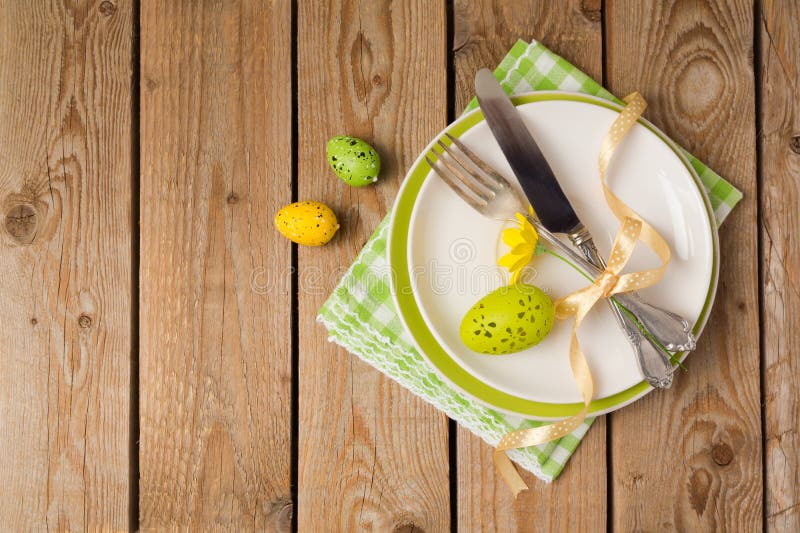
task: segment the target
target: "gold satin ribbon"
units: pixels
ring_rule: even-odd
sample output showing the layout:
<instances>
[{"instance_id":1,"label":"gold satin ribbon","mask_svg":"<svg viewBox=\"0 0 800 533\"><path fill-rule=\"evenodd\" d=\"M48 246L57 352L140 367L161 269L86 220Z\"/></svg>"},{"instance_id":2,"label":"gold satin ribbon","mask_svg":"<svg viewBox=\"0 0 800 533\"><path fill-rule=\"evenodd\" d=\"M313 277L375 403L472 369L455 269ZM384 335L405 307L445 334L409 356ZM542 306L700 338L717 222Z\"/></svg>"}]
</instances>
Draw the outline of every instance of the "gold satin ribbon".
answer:
<instances>
[{"instance_id":1,"label":"gold satin ribbon","mask_svg":"<svg viewBox=\"0 0 800 533\"><path fill-rule=\"evenodd\" d=\"M605 270L596 278L592 284L561 299L555 303L556 318L563 320L574 316L570 346L569 360L573 376L580 390L584 405L580 412L568 418L545 426L514 431L503 436L496 448L493 457L495 466L515 496L528 487L507 456L506 451L546 443L571 433L581 425L586 417L594 392L594 384L590 369L578 341L577 332L582 320L598 301L619 293L639 290L657 283L662 278L670 259L670 249L666 242L655 229L613 193L608 186L606 176L609 164L617 147L639 118L646 107L646 102L638 92L624 98L626 105L605 136L599 156L599 168L602 187L607 204L621 224L614 241ZM661 258L661 265L653 269L625 274L621 273L631 256L638 239L648 245Z\"/></svg>"}]
</instances>

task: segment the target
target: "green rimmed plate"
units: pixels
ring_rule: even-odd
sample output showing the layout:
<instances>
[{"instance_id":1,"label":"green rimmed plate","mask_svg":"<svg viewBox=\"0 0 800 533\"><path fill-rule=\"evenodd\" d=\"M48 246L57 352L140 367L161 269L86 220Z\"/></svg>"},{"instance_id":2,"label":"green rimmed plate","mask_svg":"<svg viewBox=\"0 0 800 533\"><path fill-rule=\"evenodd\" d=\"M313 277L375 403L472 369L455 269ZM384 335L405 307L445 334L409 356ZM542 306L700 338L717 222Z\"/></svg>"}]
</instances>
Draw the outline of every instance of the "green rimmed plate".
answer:
<instances>
[{"instance_id":1,"label":"green rimmed plate","mask_svg":"<svg viewBox=\"0 0 800 533\"><path fill-rule=\"evenodd\" d=\"M567 359L569 323L559 323L545 342L518 354L496 357L477 354L464 347L458 337L458 326L464 312L481 296L507 282L507 274L495 266L498 253L504 252L497 240L503 224L483 218L467 206L433 175L422 154L411 168L398 196L391 224L389 248L393 294L400 316L421 352L443 378L468 395L496 409L532 418L549 419L564 417L580 410L579 394L573 382ZM716 290L718 263L717 235L710 204L696 174L677 147L648 122L641 120L623 143L610 169L610 185L624 200L657 227L672 245L674 258L662 283L645 291L645 297L694 321L695 335L701 334ZM588 96L553 92L538 92L513 98L582 220L591 228L601 253L607 253L618 224L602 201L596 159L602 138L621 108L614 104ZM633 354L605 306L596 306L581 328L580 338L596 380L597 396L591 407L594 414L612 411L637 399L652 389L641 379ZM445 130L463 141L508 178L513 176L478 109L455 122ZM526 279L558 297L584 285L585 281L558 262L546 257L534 260L534 273ZM642 246L630 261L632 270L654 265L654 256Z\"/></svg>"}]
</instances>

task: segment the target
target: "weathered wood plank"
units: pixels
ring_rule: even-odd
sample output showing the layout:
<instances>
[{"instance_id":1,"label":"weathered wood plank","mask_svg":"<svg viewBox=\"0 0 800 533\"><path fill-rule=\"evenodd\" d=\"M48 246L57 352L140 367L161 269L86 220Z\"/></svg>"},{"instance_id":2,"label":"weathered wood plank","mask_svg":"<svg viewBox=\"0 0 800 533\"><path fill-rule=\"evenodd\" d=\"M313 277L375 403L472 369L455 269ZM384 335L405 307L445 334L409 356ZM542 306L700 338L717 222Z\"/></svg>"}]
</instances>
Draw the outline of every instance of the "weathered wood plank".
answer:
<instances>
[{"instance_id":1,"label":"weathered wood plank","mask_svg":"<svg viewBox=\"0 0 800 533\"><path fill-rule=\"evenodd\" d=\"M321 200L335 209L342 227L333 242L321 248L299 248L299 531L411 530L446 531L449 527L449 477L446 417L353 356L329 343L324 328L315 323L315 313L390 207L404 173L427 142L446 122L445 2L411 1L401 2L362 1L298 2L299 200ZM376 185L361 189L351 188L334 176L325 159L325 143L332 135L356 135L375 145L382 158L381 179Z\"/></svg>"},{"instance_id":2,"label":"weathered wood plank","mask_svg":"<svg viewBox=\"0 0 800 533\"><path fill-rule=\"evenodd\" d=\"M131 5L126 1L113 4L109 2L0 2L0 268L0 339L2 366L0 380L0 512L4 528L20 531L45 530L124 530L129 524L128 498L131 325L131 41Z\"/></svg>"},{"instance_id":3,"label":"weathered wood plank","mask_svg":"<svg viewBox=\"0 0 800 533\"><path fill-rule=\"evenodd\" d=\"M650 104L646 115L677 141L739 187L746 196L721 229L721 276L714 311L696 352L688 359L688 373L678 375L672 390L653 393L634 406L620 411L612 419L613 523L616 530L758 531L762 523L762 502L759 359L757 219L754 89L752 61L753 11L750 1L665 2L632 0L617 0L606 3L607 83L617 95L640 90Z\"/></svg>"},{"instance_id":4,"label":"weathered wood plank","mask_svg":"<svg viewBox=\"0 0 800 533\"><path fill-rule=\"evenodd\" d=\"M140 357L141 461L140 506L142 529L179 528L287 531L290 527L292 508L290 483L291 351L290 244L272 229L273 213L291 198L291 10L289 1L183 2L141 2L141 350Z\"/></svg>"},{"instance_id":5,"label":"weathered wood plank","mask_svg":"<svg viewBox=\"0 0 800 533\"><path fill-rule=\"evenodd\" d=\"M800 394L800 367L796 358L800 348L800 297L798 278L800 267L798 205L800 201L800 53L800 8L796 2L767 0L761 4L762 13L759 25L761 49L760 128L761 136L761 194L762 284L763 367L766 462L766 526L769 531L800 531Z\"/></svg>"},{"instance_id":6,"label":"weathered wood plank","mask_svg":"<svg viewBox=\"0 0 800 533\"><path fill-rule=\"evenodd\" d=\"M606 477L605 418L599 418L596 422L555 484L547 485L528 473L523 476L532 490L521 493L515 502L509 490L495 471L492 461L492 448L463 428L458 430L458 526L463 531L494 530L500 531L579 530L603 530L606 518ZM568 3L531 1L526 4L508 0L484 0L477 6L475 2L457 1L454 6L454 41L453 45L456 76L456 111L463 109L474 95L473 76L482 67L494 68L518 38L539 40L598 80L602 78L602 31L600 23L600 3L573 1Z\"/></svg>"}]
</instances>

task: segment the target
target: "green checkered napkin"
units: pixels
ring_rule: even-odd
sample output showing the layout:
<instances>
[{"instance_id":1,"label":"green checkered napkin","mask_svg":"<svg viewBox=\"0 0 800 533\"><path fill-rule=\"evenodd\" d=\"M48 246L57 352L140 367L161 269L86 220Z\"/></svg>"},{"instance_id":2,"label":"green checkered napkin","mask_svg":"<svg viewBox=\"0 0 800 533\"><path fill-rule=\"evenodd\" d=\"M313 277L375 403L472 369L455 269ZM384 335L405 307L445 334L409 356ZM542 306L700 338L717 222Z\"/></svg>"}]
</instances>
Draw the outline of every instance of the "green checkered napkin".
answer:
<instances>
[{"instance_id":1,"label":"green checkered napkin","mask_svg":"<svg viewBox=\"0 0 800 533\"><path fill-rule=\"evenodd\" d=\"M455 390L441 379L415 349L411 338L402 325L391 296L387 254L388 214L319 312L318 319L329 330L330 340L339 344L439 409L495 447L503 435L516 429L536 426L540 423L497 412ZM574 66L539 43L518 41L495 71L495 75L507 92L514 94L540 90L558 90L584 93L623 103ZM590 418L575 432L548 444L510 451L509 456L521 466L547 482L557 477L593 422ZM685 153L708 191L718 225L723 220L741 198L741 193L690 154ZM466 111L477 107L474 100Z\"/></svg>"}]
</instances>

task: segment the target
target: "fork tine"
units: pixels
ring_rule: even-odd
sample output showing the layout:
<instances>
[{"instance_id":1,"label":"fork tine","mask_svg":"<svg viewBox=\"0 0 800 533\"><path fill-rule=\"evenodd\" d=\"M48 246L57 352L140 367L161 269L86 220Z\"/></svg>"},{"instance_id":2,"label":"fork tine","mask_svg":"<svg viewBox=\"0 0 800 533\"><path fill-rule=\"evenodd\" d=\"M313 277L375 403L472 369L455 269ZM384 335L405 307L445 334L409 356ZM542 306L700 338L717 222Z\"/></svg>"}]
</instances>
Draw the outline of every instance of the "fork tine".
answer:
<instances>
[{"instance_id":1,"label":"fork tine","mask_svg":"<svg viewBox=\"0 0 800 533\"><path fill-rule=\"evenodd\" d=\"M466 156L477 169L481 171L499 185L504 186L509 186L509 181L481 159L476 154L457 138L446 132L445 134L448 139Z\"/></svg>"},{"instance_id":2,"label":"fork tine","mask_svg":"<svg viewBox=\"0 0 800 533\"><path fill-rule=\"evenodd\" d=\"M484 171L469 162L465 156L461 155L440 140L436 142L458 165L461 169L471 180L496 193L503 186L496 179L492 179L484 175Z\"/></svg>"},{"instance_id":3,"label":"fork tine","mask_svg":"<svg viewBox=\"0 0 800 533\"><path fill-rule=\"evenodd\" d=\"M491 198L495 196L496 191L492 188L485 185L482 181L475 178L468 168L465 168L461 162L455 159L449 151L446 151L438 154L434 153L438 156L438 160L461 182L478 196L484 199L488 202Z\"/></svg>"},{"instance_id":4,"label":"fork tine","mask_svg":"<svg viewBox=\"0 0 800 533\"><path fill-rule=\"evenodd\" d=\"M433 161L430 157L426 155L426 160L436 174L461 198L477 211L482 212L487 205L487 200L475 194L471 189L467 188L463 182L453 176L445 166L441 164L439 159Z\"/></svg>"}]
</instances>

